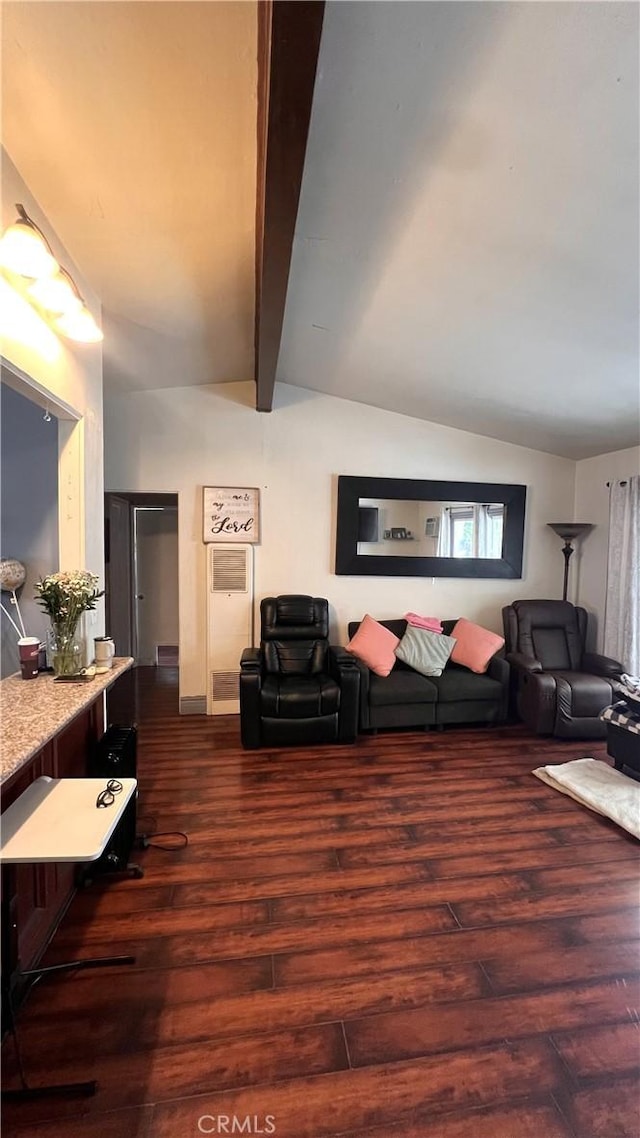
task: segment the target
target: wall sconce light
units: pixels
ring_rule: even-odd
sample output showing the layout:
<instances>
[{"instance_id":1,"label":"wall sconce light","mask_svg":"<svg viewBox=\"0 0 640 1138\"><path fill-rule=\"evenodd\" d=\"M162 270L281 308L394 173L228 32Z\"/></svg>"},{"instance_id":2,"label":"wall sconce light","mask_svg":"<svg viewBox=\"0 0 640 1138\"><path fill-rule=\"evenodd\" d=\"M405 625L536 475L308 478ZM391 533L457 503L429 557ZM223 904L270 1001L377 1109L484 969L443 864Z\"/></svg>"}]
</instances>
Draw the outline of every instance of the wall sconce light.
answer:
<instances>
[{"instance_id":1,"label":"wall sconce light","mask_svg":"<svg viewBox=\"0 0 640 1138\"><path fill-rule=\"evenodd\" d=\"M44 234L28 215L22 205L17 204L18 218L5 232L0 241L0 265L12 276L12 284L18 282L28 299L41 311L56 330L69 339L82 342L98 342L103 340L103 334L84 302L71 275L59 265Z\"/></svg>"},{"instance_id":2,"label":"wall sconce light","mask_svg":"<svg viewBox=\"0 0 640 1138\"><path fill-rule=\"evenodd\" d=\"M42 307L52 314L61 315L67 312L79 311L82 307L82 302L78 294L73 280L63 268L59 268L53 276L40 276L27 286L27 294L32 298Z\"/></svg>"},{"instance_id":3,"label":"wall sconce light","mask_svg":"<svg viewBox=\"0 0 640 1138\"><path fill-rule=\"evenodd\" d=\"M565 543L562 550L565 562L564 569L563 592L562 600L567 600L567 593L569 566L569 561L574 549L572 541L583 536L593 528L593 524L589 523L547 523L554 531Z\"/></svg>"},{"instance_id":4,"label":"wall sconce light","mask_svg":"<svg viewBox=\"0 0 640 1138\"><path fill-rule=\"evenodd\" d=\"M16 208L20 217L5 232L0 243L0 262L4 268L19 275L32 278L46 277L54 274L58 268L56 260L46 239L39 228L28 216L23 206L18 204Z\"/></svg>"}]
</instances>

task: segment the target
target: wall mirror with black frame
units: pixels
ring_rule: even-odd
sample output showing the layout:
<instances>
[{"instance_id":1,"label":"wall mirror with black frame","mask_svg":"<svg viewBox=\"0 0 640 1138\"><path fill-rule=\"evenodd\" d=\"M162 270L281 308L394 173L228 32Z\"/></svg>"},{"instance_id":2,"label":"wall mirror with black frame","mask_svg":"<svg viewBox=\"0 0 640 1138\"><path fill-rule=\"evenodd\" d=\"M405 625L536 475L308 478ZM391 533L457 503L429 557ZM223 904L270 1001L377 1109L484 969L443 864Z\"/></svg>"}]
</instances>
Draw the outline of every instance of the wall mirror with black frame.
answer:
<instances>
[{"instance_id":1,"label":"wall mirror with black frame","mask_svg":"<svg viewBox=\"0 0 640 1138\"><path fill-rule=\"evenodd\" d=\"M522 571L526 487L522 485L338 476L336 573L340 575L461 577L466 578L520 578Z\"/></svg>"}]
</instances>

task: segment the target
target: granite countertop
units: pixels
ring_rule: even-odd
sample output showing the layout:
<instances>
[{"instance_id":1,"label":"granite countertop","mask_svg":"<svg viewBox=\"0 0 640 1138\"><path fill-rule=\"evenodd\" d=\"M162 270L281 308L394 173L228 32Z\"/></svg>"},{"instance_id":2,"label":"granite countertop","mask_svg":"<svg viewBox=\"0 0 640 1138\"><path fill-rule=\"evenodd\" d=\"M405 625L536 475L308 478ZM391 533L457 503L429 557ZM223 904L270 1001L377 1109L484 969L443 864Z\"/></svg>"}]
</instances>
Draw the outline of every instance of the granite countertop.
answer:
<instances>
[{"instance_id":1,"label":"granite countertop","mask_svg":"<svg viewBox=\"0 0 640 1138\"><path fill-rule=\"evenodd\" d=\"M86 708L121 675L133 665L133 658L114 658L112 669L96 675L92 680L83 684L55 683L51 673L44 673L27 682L17 673L0 681L0 722L2 735L0 753L0 785L12 776L80 713Z\"/></svg>"}]
</instances>

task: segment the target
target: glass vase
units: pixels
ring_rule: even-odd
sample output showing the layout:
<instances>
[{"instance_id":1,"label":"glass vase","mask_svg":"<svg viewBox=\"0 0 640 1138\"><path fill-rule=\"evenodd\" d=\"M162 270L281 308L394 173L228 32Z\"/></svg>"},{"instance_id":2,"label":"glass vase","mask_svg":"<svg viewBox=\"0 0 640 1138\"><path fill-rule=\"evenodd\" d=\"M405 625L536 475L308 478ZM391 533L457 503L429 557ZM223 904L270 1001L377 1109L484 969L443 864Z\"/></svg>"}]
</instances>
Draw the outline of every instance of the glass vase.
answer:
<instances>
[{"instance_id":1,"label":"glass vase","mask_svg":"<svg viewBox=\"0 0 640 1138\"><path fill-rule=\"evenodd\" d=\"M48 632L47 643L47 660L55 676L78 674L83 667L84 647L81 640L77 635L76 630L70 633L57 630L53 628Z\"/></svg>"}]
</instances>

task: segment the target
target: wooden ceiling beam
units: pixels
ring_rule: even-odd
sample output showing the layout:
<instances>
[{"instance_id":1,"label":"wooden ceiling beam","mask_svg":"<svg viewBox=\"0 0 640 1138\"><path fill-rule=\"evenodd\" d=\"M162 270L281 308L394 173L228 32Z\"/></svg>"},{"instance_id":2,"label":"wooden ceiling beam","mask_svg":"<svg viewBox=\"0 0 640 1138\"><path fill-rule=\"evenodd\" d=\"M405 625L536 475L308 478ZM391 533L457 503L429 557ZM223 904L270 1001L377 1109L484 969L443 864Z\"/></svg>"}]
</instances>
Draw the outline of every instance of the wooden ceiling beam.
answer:
<instances>
[{"instance_id":1,"label":"wooden ceiling beam","mask_svg":"<svg viewBox=\"0 0 640 1138\"><path fill-rule=\"evenodd\" d=\"M255 353L256 406L258 411L272 411L276 371L282 332L294 234L303 172L325 4L323 0L258 0L258 156L257 167Z\"/></svg>"}]
</instances>

